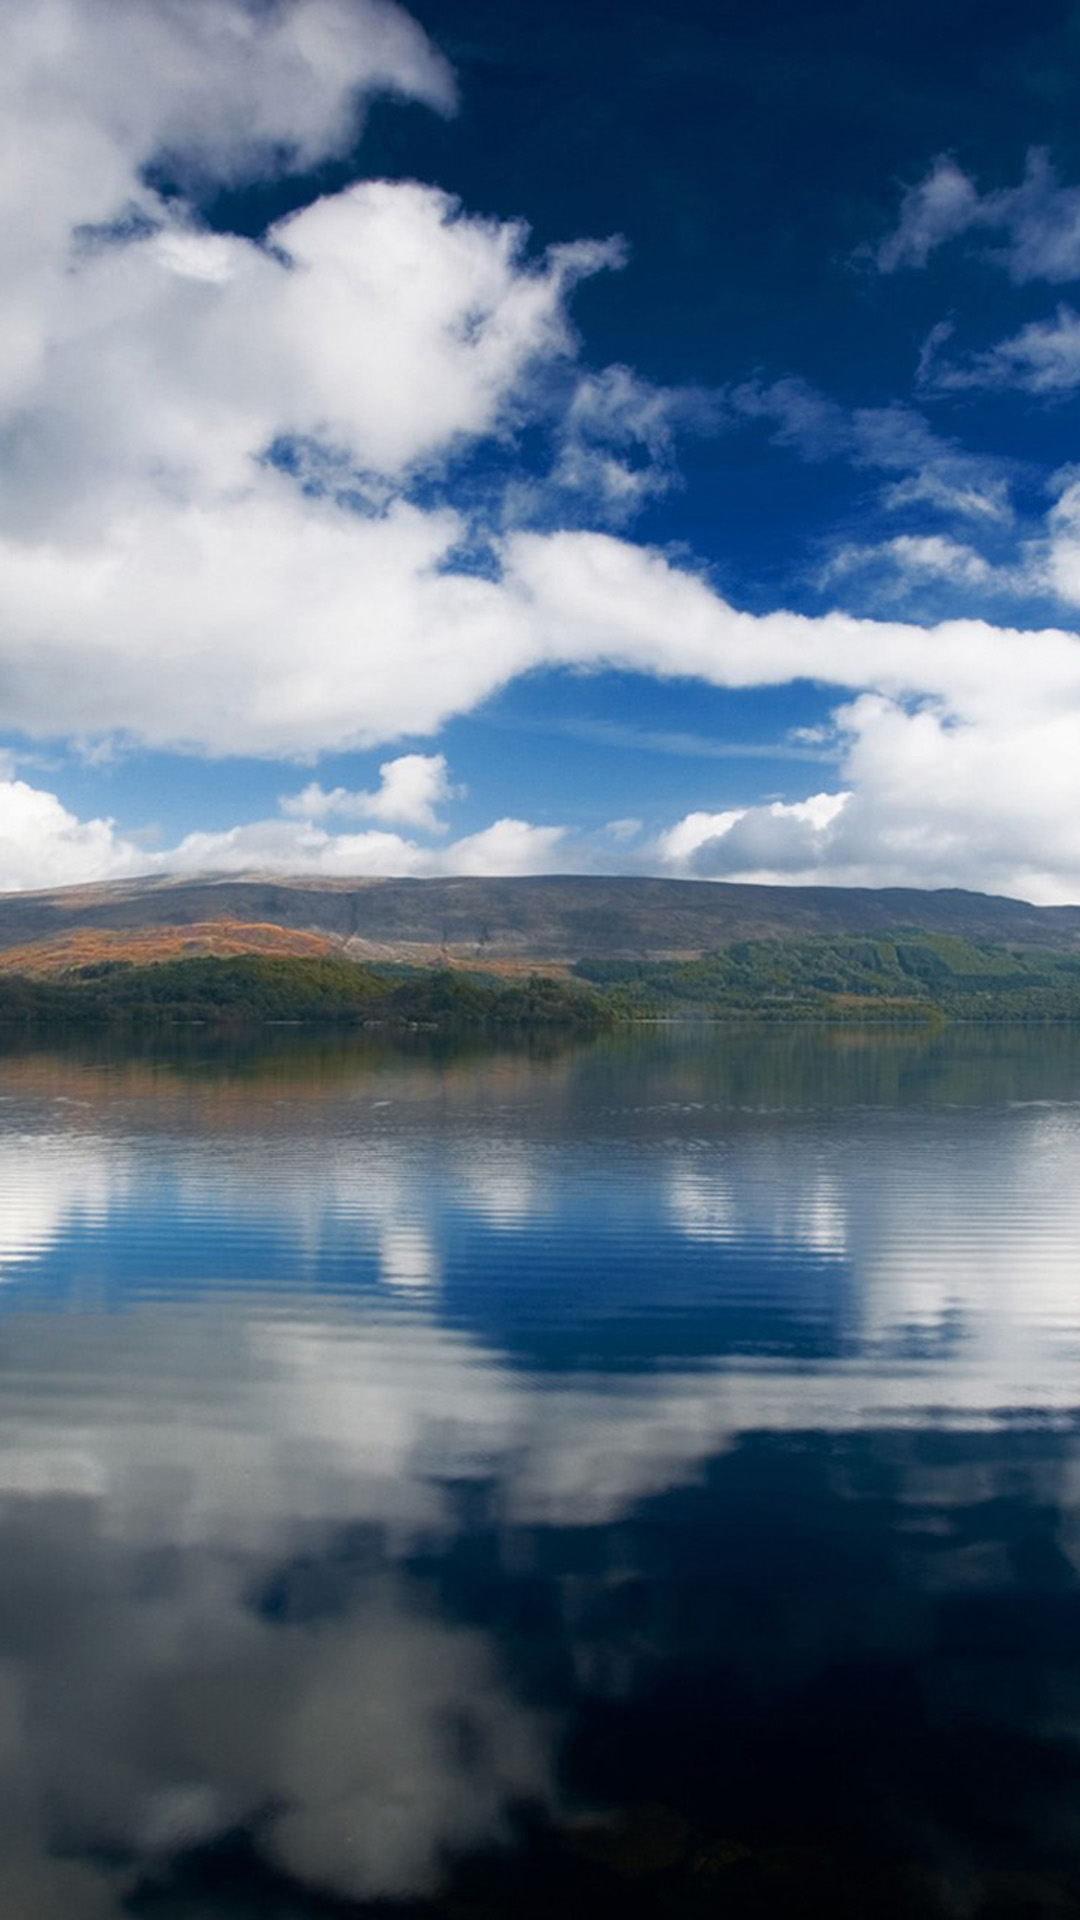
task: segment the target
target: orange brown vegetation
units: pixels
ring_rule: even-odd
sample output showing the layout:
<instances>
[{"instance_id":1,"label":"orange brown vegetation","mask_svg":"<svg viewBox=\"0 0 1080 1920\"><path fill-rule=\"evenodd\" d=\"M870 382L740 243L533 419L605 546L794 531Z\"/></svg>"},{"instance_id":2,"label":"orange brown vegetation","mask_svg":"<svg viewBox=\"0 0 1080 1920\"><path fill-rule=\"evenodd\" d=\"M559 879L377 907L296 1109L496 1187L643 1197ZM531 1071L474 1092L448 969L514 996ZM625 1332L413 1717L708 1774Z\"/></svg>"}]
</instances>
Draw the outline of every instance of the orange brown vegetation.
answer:
<instances>
[{"instance_id":1,"label":"orange brown vegetation","mask_svg":"<svg viewBox=\"0 0 1080 1920\"><path fill-rule=\"evenodd\" d=\"M143 965L194 957L229 957L251 952L302 958L340 956L343 944L333 937L264 923L217 921L186 925L117 930L86 927L0 951L0 972L36 975L66 972L106 962L126 962Z\"/></svg>"},{"instance_id":2,"label":"orange brown vegetation","mask_svg":"<svg viewBox=\"0 0 1080 1920\"><path fill-rule=\"evenodd\" d=\"M248 922L223 919L189 924L113 929L88 926L0 950L0 972L37 976L64 973L107 962L146 965L183 958L230 957L251 952L301 958L345 955L359 962L396 962L418 967L462 969L512 981L538 974L553 978L568 978L572 970L566 962L515 957L482 957L472 948L451 948L423 942L372 942L290 928L267 922Z\"/></svg>"}]
</instances>

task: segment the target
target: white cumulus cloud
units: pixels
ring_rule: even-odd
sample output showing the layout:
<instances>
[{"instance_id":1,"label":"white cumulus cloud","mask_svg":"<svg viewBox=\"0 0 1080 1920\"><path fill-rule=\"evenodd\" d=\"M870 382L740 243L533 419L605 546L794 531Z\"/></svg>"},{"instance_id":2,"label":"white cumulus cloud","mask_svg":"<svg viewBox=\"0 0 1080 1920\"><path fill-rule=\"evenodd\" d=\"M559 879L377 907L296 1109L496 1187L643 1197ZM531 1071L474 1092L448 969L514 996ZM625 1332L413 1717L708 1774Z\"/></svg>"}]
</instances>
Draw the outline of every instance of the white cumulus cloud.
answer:
<instances>
[{"instance_id":1,"label":"white cumulus cloud","mask_svg":"<svg viewBox=\"0 0 1080 1920\"><path fill-rule=\"evenodd\" d=\"M0 889L23 890L130 876L146 870L146 857L136 845L116 834L113 822L103 817L83 821L69 811L53 793L34 787L20 779L0 779Z\"/></svg>"},{"instance_id":2,"label":"white cumulus cloud","mask_svg":"<svg viewBox=\"0 0 1080 1920\"><path fill-rule=\"evenodd\" d=\"M217 832L191 832L175 847L139 860L137 869L186 873L267 871L310 872L332 877L421 877L448 874L487 874L508 875L551 871L566 830L559 826L535 826L519 819L504 818L479 831L436 848L384 829L334 833L312 821L261 819Z\"/></svg>"},{"instance_id":3,"label":"white cumulus cloud","mask_svg":"<svg viewBox=\"0 0 1080 1920\"><path fill-rule=\"evenodd\" d=\"M704 877L867 886L899 885L964 886L1053 904L1077 899L1080 864L1080 719L1075 710L960 723L936 704L913 707L881 695L864 693L839 712L844 790L800 804L753 807L718 816L690 815L661 837L656 850L672 871Z\"/></svg>"},{"instance_id":4,"label":"white cumulus cloud","mask_svg":"<svg viewBox=\"0 0 1080 1920\"><path fill-rule=\"evenodd\" d=\"M283 803L283 816L252 820L225 829L190 832L172 847L150 850L107 818L78 819L53 792L32 785L0 766L0 891L25 891L162 873L193 874L263 871L310 872L332 877L434 876L444 874L527 874L580 864L583 854L563 851L567 829L505 816L477 831L434 846L414 835L446 833L446 823L432 815L432 801L454 797L443 756L413 755L385 764L380 788L373 794L321 790L315 783ZM396 820L414 829L411 836L381 826L337 831L326 822L349 814Z\"/></svg>"},{"instance_id":5,"label":"white cumulus cloud","mask_svg":"<svg viewBox=\"0 0 1080 1920\"><path fill-rule=\"evenodd\" d=\"M843 812L849 797L846 793L819 793L800 803L775 802L716 813L692 812L658 837L657 850L663 863L679 872L701 877L786 878L813 870L827 854L829 831Z\"/></svg>"},{"instance_id":6,"label":"white cumulus cloud","mask_svg":"<svg viewBox=\"0 0 1080 1920\"><path fill-rule=\"evenodd\" d=\"M6 688L1 719L9 729L86 738L113 733L205 751L297 754L430 729L525 665L504 603L483 579L453 573L453 552L469 531L458 514L406 505L400 494L418 468L446 461L463 441L509 429L531 369L574 348L565 299L576 278L622 259L618 243L577 241L532 259L523 224L469 215L436 187L368 180L300 207L259 239L205 230L194 199L162 198L146 181L156 160L186 180L250 178L274 164L302 167L341 151L355 137L362 98L381 88L447 107L453 90L445 65L406 15L379 0L290 0L273 10L229 0L174 4L7 0L0 119L11 162L0 198L0 436L0 624Z\"/></svg>"},{"instance_id":7,"label":"white cumulus cloud","mask_svg":"<svg viewBox=\"0 0 1080 1920\"><path fill-rule=\"evenodd\" d=\"M309 783L300 793L282 798L281 810L288 817L306 820L363 817L403 824L435 834L446 829L435 809L456 793L449 781L445 756L413 753L397 757L380 765L380 787L373 792L353 791L339 787L326 792L317 781Z\"/></svg>"}]
</instances>

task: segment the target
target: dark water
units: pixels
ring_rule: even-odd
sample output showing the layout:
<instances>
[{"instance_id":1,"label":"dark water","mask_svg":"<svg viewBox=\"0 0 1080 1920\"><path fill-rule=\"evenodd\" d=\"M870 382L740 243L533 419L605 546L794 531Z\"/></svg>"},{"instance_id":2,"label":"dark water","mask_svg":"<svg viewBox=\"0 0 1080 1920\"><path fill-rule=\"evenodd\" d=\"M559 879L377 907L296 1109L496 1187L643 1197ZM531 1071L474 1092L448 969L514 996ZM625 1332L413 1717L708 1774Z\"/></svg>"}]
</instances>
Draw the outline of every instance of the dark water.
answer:
<instances>
[{"instance_id":1,"label":"dark water","mask_svg":"<svg viewBox=\"0 0 1080 1920\"><path fill-rule=\"evenodd\" d=\"M1080 1032L730 1035L718 1029L649 1032L570 1048L389 1047L270 1034L244 1043L0 1055L0 1912L5 1920L330 1920L346 1913L457 1916L938 1916L1038 1920L1080 1911Z\"/></svg>"}]
</instances>

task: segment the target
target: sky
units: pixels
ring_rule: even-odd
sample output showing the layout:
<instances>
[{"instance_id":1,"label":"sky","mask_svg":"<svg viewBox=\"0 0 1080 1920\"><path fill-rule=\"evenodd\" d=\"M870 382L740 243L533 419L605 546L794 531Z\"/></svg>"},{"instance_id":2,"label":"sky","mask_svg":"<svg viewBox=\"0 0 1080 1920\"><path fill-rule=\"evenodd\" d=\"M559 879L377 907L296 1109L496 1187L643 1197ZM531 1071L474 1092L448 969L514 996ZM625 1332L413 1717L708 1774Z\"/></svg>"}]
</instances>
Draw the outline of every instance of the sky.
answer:
<instances>
[{"instance_id":1,"label":"sky","mask_svg":"<svg viewBox=\"0 0 1080 1920\"><path fill-rule=\"evenodd\" d=\"M0 889L159 874L271 870L339 875L612 872L819 884L961 886L1048 902L1080 901L1080 5L1034 0L1020 11L979 0L515 0L79 0L0 0Z\"/></svg>"}]
</instances>

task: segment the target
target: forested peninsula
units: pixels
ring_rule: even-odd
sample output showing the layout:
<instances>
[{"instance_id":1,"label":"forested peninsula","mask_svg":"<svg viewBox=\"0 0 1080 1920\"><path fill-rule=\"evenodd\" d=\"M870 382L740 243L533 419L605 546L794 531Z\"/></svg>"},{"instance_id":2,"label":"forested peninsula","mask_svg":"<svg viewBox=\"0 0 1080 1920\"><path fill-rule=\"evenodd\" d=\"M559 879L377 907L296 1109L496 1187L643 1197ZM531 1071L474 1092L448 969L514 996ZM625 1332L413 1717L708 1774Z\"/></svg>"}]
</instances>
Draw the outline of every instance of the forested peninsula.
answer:
<instances>
[{"instance_id":1,"label":"forested peninsula","mask_svg":"<svg viewBox=\"0 0 1080 1920\"><path fill-rule=\"evenodd\" d=\"M640 1021L679 1020L886 1022L1080 1020L1080 952L1006 946L903 927L882 937L792 937L737 941L688 960L592 956L507 977L472 966L369 965L342 955L296 955L259 952L164 959L147 965L115 958L40 972L13 970L0 972L0 1024L34 1029L81 1029L153 1024L236 1024L295 1022L444 1030L520 1027L596 1028Z\"/></svg>"},{"instance_id":2,"label":"forested peninsula","mask_svg":"<svg viewBox=\"0 0 1080 1920\"><path fill-rule=\"evenodd\" d=\"M500 1025L595 1025L607 1018L606 999L586 986L537 975L509 982L448 969L372 968L345 958L244 954L226 957L190 957L144 965L112 960L40 975L12 972L0 974L0 1025L79 1028L144 1024L232 1024L286 1022L451 1029Z\"/></svg>"}]
</instances>

